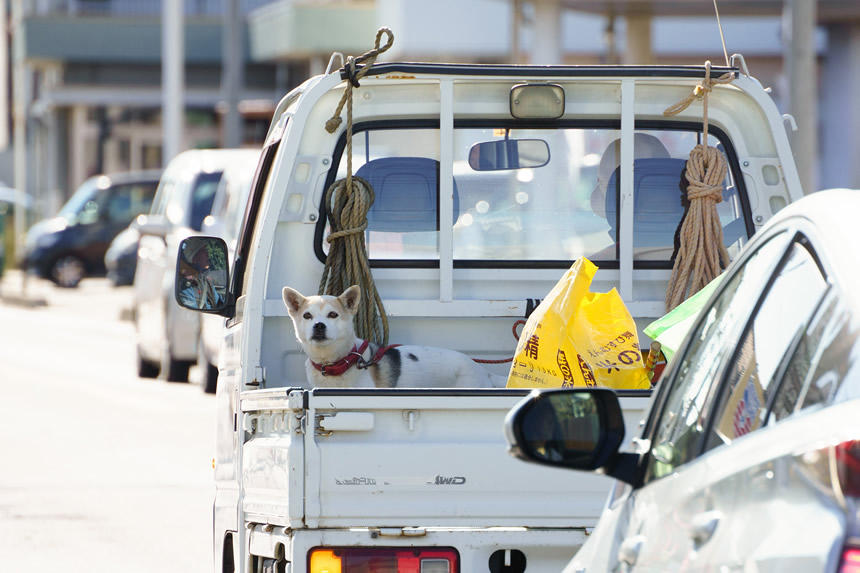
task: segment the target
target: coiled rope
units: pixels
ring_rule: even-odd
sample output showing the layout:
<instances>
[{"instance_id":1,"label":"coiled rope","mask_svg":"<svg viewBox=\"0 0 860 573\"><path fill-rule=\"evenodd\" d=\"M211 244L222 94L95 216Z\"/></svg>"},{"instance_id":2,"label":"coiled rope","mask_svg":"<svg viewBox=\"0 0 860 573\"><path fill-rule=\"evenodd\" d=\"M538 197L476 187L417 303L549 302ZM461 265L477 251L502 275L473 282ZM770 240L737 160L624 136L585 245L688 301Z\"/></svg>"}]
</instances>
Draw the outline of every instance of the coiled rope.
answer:
<instances>
[{"instance_id":1,"label":"coiled rope","mask_svg":"<svg viewBox=\"0 0 860 573\"><path fill-rule=\"evenodd\" d=\"M342 122L341 113L345 104L347 109L346 130L347 177L334 182L326 191L325 200L330 231L326 239L330 245L319 288L319 294L339 295L351 285L358 284L363 292L355 319L355 326L358 337L375 342L381 346L388 346L388 322L382 301L375 286L369 265L364 233L368 225L367 214L375 198L372 186L362 178L353 176L352 161L352 140L353 126L352 111L353 89L359 87L359 80L368 73L377 57L391 47L394 37L390 29L381 27L376 33L375 48L356 58L349 57L344 65L349 80L334 114L325 124L325 129L330 133L334 133ZM384 46L379 46L384 33L388 38ZM357 64L365 64L357 70Z\"/></svg>"},{"instance_id":2,"label":"coiled rope","mask_svg":"<svg viewBox=\"0 0 860 573\"><path fill-rule=\"evenodd\" d=\"M666 294L666 311L673 309L691 295L696 293L724 270L729 262L728 253L723 243L723 233L716 206L722 199L722 184L726 175L727 168L724 156L718 149L708 146L708 97L713 85L730 83L734 75L730 72L712 80L710 76L711 62L705 61L705 79L696 86L690 95L663 111L664 116L673 116L683 111L696 100L703 100L703 141L692 149L686 165L685 177L688 183L687 194L689 206L680 231L680 242Z\"/></svg>"}]
</instances>

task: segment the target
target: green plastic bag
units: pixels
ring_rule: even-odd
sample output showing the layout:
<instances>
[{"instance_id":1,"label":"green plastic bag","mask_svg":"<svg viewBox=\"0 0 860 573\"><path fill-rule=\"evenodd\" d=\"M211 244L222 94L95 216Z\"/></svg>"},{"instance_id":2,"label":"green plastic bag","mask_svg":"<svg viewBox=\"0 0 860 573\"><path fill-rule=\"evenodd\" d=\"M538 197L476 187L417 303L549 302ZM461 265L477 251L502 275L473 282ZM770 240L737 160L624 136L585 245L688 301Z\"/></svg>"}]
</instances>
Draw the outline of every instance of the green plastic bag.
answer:
<instances>
[{"instance_id":1,"label":"green plastic bag","mask_svg":"<svg viewBox=\"0 0 860 573\"><path fill-rule=\"evenodd\" d=\"M698 292L679 305L667 314L646 326L643 331L646 335L660 343L663 354L668 362L674 356L694 322L699 312L723 278L724 274L720 274Z\"/></svg>"}]
</instances>

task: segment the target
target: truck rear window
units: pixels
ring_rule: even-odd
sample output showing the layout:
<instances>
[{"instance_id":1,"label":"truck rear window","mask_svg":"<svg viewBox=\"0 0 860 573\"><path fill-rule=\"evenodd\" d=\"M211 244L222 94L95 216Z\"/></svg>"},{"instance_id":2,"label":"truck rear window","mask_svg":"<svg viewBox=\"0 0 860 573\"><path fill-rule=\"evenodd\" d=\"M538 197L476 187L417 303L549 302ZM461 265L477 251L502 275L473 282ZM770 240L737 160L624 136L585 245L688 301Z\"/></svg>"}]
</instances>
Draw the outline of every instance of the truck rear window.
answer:
<instances>
[{"instance_id":1,"label":"truck rear window","mask_svg":"<svg viewBox=\"0 0 860 573\"><path fill-rule=\"evenodd\" d=\"M500 127L454 127L453 202L453 239L454 261L510 262L557 261L561 267L582 256L609 263L618 261L620 130L609 128L557 127L524 129ZM423 261L439 259L439 130L434 128L379 128L358 130L353 138L353 173L371 182L376 199L369 212L366 239L371 261ZM675 246L675 236L685 211L685 161L701 134L692 130L637 130L634 142L634 260L670 264ZM717 205L727 246L733 256L747 239L747 227L740 198L730 170L724 182L723 201ZM342 154L333 165L334 178L346 177L346 158ZM721 141L711 134L708 144L721 147ZM321 251L327 253L327 244L322 240Z\"/></svg>"}]
</instances>

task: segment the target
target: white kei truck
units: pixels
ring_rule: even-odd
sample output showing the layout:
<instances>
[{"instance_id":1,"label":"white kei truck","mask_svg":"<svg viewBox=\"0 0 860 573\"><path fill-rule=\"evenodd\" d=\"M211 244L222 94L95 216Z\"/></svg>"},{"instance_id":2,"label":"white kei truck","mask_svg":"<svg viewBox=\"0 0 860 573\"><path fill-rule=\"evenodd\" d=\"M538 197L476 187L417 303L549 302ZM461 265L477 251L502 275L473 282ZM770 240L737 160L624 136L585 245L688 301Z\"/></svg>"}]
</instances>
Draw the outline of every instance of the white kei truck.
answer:
<instances>
[{"instance_id":1,"label":"white kei truck","mask_svg":"<svg viewBox=\"0 0 860 573\"><path fill-rule=\"evenodd\" d=\"M705 66L529 66L375 62L359 81L346 67L310 79L284 97L276 109L258 165L235 256L217 286L226 301L206 309L226 317L218 368L214 519L215 572L370 573L511 573L560 571L589 535L603 508L612 479L523 463L508 455L503 430L504 415L528 393L528 389L403 389L309 388L302 354L281 294L284 285L316 295L327 255L331 204L326 204L326 190L347 173L347 118L331 133L325 128L349 82L353 82L351 159L354 174L372 184L375 196L363 232L372 275L388 317L391 343L446 347L479 359L511 358L517 345L512 331L578 258L587 257L598 266L591 291L618 289L639 330L641 348L649 345L640 329L666 312L664 301L679 224L684 214L683 175L688 152L703 138L701 101L668 118L663 110L689 95L706 76ZM730 74L730 81L713 85L709 100L708 143L723 152L729 168L717 208L727 251L733 256L767 219L802 193L787 137L785 120L762 85L749 75L740 55L729 66L710 69L714 77ZM650 391L619 391L627 427L634 427L648 413ZM219 250L218 239L193 238ZM507 375L509 363L486 366Z\"/></svg>"}]
</instances>

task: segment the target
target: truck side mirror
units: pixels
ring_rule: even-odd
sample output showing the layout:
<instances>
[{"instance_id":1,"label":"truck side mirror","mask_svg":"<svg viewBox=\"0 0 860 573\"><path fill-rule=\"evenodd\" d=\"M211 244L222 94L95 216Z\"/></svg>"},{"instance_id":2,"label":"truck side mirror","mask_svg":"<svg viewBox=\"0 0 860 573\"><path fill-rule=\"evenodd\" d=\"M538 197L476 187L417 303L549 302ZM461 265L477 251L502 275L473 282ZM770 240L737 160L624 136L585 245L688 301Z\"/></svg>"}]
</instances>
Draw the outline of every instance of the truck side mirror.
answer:
<instances>
[{"instance_id":1,"label":"truck side mirror","mask_svg":"<svg viewBox=\"0 0 860 573\"><path fill-rule=\"evenodd\" d=\"M505 431L511 454L523 460L558 467L590 471L601 469L613 463L624 437L624 425L621 408L614 391L604 388L579 388L552 390L534 390L510 411L505 422Z\"/></svg>"},{"instance_id":2,"label":"truck side mirror","mask_svg":"<svg viewBox=\"0 0 860 573\"><path fill-rule=\"evenodd\" d=\"M133 223L141 235L150 235L165 238L168 232L168 224L163 216L141 214L135 219Z\"/></svg>"},{"instance_id":3,"label":"truck side mirror","mask_svg":"<svg viewBox=\"0 0 860 573\"><path fill-rule=\"evenodd\" d=\"M180 244L178 253L174 288L176 301L182 307L209 313L224 314L231 306L229 287L228 251L226 243L219 237L194 236L184 239Z\"/></svg>"}]
</instances>

